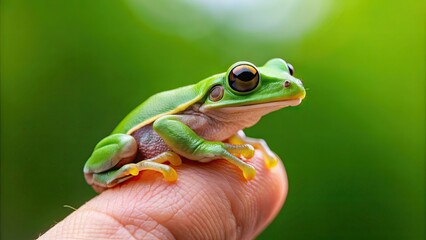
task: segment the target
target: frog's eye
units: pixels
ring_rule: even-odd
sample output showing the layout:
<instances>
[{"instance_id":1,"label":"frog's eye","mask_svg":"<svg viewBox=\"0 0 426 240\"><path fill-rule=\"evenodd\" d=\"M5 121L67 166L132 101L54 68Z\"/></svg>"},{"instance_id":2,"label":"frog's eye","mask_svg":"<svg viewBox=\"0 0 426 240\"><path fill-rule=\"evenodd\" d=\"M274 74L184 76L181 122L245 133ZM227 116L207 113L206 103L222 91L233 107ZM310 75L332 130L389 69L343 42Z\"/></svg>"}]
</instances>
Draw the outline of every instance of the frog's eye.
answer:
<instances>
[{"instance_id":1,"label":"frog's eye","mask_svg":"<svg viewBox=\"0 0 426 240\"><path fill-rule=\"evenodd\" d=\"M257 87L257 86L259 82L259 75L258 71L254 66L247 64L240 64L242 65L235 66L229 73L228 78L229 86L235 91L244 93L249 92Z\"/></svg>"},{"instance_id":2,"label":"frog's eye","mask_svg":"<svg viewBox=\"0 0 426 240\"><path fill-rule=\"evenodd\" d=\"M289 63L285 63L287 64L287 67L291 76L295 75L294 74L294 70L293 66Z\"/></svg>"},{"instance_id":3,"label":"frog's eye","mask_svg":"<svg viewBox=\"0 0 426 240\"><path fill-rule=\"evenodd\" d=\"M214 102L216 102L222 99L224 94L224 90L223 86L217 85L210 90L210 92L209 99Z\"/></svg>"}]
</instances>

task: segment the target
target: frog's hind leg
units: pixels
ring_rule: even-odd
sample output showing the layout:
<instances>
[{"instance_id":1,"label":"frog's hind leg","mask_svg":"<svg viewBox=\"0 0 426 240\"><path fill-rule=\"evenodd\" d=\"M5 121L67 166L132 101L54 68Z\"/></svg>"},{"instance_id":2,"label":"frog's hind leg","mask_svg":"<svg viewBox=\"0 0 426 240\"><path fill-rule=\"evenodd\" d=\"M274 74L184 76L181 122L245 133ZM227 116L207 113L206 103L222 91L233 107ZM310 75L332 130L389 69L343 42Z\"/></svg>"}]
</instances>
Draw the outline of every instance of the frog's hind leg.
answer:
<instances>
[{"instance_id":1,"label":"frog's hind leg","mask_svg":"<svg viewBox=\"0 0 426 240\"><path fill-rule=\"evenodd\" d=\"M135 163L129 163L124 165L118 169L112 170L105 172L97 173L93 174L93 181L96 185L104 188L108 188L113 187L118 184L125 181L134 176L138 175L140 171L147 170L151 170L156 171L162 173L164 177L167 181L172 182L177 180L177 174L175 170L170 166L162 163L166 162L170 162L171 164L176 166L181 164L181 158L174 152L169 151L160 154L150 159L143 160L139 162Z\"/></svg>"},{"instance_id":2,"label":"frog's hind leg","mask_svg":"<svg viewBox=\"0 0 426 240\"><path fill-rule=\"evenodd\" d=\"M247 137L244 132L241 130L234 135L230 138L228 140L229 143L234 144L249 144L253 146L254 148L259 150L262 152L265 163L265 164L268 168L272 168L277 165L278 161L280 161L280 159L269 147L266 142L262 139L258 139Z\"/></svg>"},{"instance_id":3,"label":"frog's hind leg","mask_svg":"<svg viewBox=\"0 0 426 240\"><path fill-rule=\"evenodd\" d=\"M92 154L86 163L83 170L85 175L86 181L91 185L96 184L93 180L93 174L107 171L113 168L133 161L137 153L138 147L136 141L132 136L125 134L113 134L103 139L96 145L94 150Z\"/></svg>"}]
</instances>

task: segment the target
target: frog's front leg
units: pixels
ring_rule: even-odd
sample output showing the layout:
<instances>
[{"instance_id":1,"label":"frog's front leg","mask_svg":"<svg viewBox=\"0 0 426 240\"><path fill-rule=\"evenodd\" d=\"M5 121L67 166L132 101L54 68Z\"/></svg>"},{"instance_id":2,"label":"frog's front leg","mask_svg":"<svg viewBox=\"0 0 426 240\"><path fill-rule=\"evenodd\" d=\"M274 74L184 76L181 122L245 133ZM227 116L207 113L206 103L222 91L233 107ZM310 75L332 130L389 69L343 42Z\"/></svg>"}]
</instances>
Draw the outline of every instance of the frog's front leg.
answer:
<instances>
[{"instance_id":1,"label":"frog's front leg","mask_svg":"<svg viewBox=\"0 0 426 240\"><path fill-rule=\"evenodd\" d=\"M259 149L263 154L263 156L265 163L268 168L272 168L277 165L278 161L280 161L280 159L269 147L266 142L262 139L258 139L247 137L244 132L241 130L234 135L230 138L228 140L229 143L234 144L248 144L252 145L255 149Z\"/></svg>"},{"instance_id":2,"label":"frog's front leg","mask_svg":"<svg viewBox=\"0 0 426 240\"><path fill-rule=\"evenodd\" d=\"M222 142L208 141L199 136L189 127L182 122L177 115L167 115L156 120L153 125L154 129L170 148L175 152L188 159L203 162L208 162L217 159L224 159L241 169L245 178L249 180L254 178L256 174L255 168L246 163L236 156L241 156L248 159L254 156L254 148L248 144L242 144L238 145L228 144Z\"/></svg>"}]
</instances>

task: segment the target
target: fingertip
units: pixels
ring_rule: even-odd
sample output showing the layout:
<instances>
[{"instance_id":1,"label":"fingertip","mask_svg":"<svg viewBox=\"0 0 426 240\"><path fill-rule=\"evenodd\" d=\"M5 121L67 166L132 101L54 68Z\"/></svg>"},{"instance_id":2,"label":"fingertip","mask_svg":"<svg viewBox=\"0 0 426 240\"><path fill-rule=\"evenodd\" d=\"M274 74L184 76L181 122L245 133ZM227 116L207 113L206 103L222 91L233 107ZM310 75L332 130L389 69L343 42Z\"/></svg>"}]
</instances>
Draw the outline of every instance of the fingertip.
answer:
<instances>
[{"instance_id":1,"label":"fingertip","mask_svg":"<svg viewBox=\"0 0 426 240\"><path fill-rule=\"evenodd\" d=\"M171 231L176 236L190 236L207 239L226 235L226 238L253 238L258 234L272 221L284 204L288 189L287 176L282 162L278 161L275 167L269 168L261 152L256 151L254 157L246 162L252 166L251 171L243 171L223 160L213 161L209 163L200 163L187 161L182 165L175 168L180 179L175 182L168 182L155 172L144 172L136 179L122 185L114 195L124 198L121 202L136 203L134 212L143 211ZM240 231L236 231L237 225ZM207 233L211 235L202 235Z\"/></svg>"},{"instance_id":2,"label":"fingertip","mask_svg":"<svg viewBox=\"0 0 426 240\"><path fill-rule=\"evenodd\" d=\"M169 182L159 173L152 171L143 171L137 176L111 189L106 190L79 209L58 225L55 232L60 234L64 231L76 237L84 233L84 236L100 236L103 232L105 237L112 232L107 229L118 229L121 236L148 236L142 234L149 234L160 239L177 238L210 239L252 239L268 225L280 210L284 202L287 192L287 178L283 165L280 161L276 166L270 169L266 165L261 153L256 151L254 157L246 162L254 168L255 176L252 180L246 181L240 169L222 159L208 163L198 163L187 161L180 166L174 167L180 178L175 182ZM54 227L50 232L55 233Z\"/></svg>"},{"instance_id":3,"label":"fingertip","mask_svg":"<svg viewBox=\"0 0 426 240\"><path fill-rule=\"evenodd\" d=\"M242 212L241 217L243 224L247 226L246 237L253 238L266 228L272 221L279 212L283 205L288 191L288 184L287 177L283 163L279 160L275 166L271 168L262 156L261 152L256 152L255 156L248 163L253 165L255 168L257 173L256 177L243 187L243 196L239 196L239 198L252 198L241 211Z\"/></svg>"}]
</instances>

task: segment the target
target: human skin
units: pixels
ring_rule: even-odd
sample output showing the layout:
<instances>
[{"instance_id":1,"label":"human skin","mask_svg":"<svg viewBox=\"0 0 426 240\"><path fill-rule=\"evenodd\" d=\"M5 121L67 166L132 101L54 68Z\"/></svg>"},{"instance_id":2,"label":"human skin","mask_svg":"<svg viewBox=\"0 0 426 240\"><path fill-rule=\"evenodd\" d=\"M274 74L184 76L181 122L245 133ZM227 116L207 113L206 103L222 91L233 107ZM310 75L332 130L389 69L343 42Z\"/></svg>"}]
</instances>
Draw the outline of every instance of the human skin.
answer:
<instances>
[{"instance_id":1,"label":"human skin","mask_svg":"<svg viewBox=\"0 0 426 240\"><path fill-rule=\"evenodd\" d=\"M136 177L116 187L105 191L89 201L53 227L38 239L253 239L270 223L280 210L287 194L287 177L281 161L276 167L269 169L265 166L260 152L256 151L255 155L249 162L257 171L256 177L252 180L248 181L244 179L239 169L223 160L218 160L207 163L201 163L186 161L180 166L176 167L179 178L177 182L173 183L166 182L159 173L151 171L143 171Z\"/></svg>"}]
</instances>

